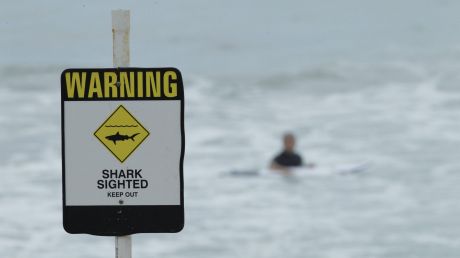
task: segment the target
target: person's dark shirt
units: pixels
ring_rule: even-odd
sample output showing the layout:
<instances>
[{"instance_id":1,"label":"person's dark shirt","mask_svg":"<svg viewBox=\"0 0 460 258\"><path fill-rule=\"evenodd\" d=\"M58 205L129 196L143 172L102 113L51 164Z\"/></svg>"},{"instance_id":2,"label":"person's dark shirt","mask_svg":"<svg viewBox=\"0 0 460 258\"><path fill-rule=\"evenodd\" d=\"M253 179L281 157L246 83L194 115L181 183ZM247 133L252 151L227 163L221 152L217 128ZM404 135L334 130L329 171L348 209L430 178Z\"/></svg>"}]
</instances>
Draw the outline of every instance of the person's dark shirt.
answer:
<instances>
[{"instance_id":1,"label":"person's dark shirt","mask_svg":"<svg viewBox=\"0 0 460 258\"><path fill-rule=\"evenodd\" d=\"M301 156L293 152L284 151L277 155L273 160L276 164L287 167L292 167L301 166L302 164L302 160Z\"/></svg>"}]
</instances>

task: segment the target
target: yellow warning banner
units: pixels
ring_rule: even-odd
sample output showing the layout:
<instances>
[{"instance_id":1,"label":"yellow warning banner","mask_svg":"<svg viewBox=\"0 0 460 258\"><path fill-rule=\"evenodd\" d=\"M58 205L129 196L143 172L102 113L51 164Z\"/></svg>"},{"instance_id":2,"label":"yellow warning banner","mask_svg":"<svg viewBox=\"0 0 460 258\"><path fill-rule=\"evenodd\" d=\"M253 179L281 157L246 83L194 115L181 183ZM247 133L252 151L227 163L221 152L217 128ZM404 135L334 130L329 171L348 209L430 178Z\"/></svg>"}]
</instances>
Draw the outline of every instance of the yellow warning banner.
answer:
<instances>
[{"instance_id":1,"label":"yellow warning banner","mask_svg":"<svg viewBox=\"0 0 460 258\"><path fill-rule=\"evenodd\" d=\"M182 77L179 70L172 68L110 68L108 69L69 69L64 71L61 76L62 94L62 99L66 101L91 100L172 100L183 99Z\"/></svg>"}]
</instances>

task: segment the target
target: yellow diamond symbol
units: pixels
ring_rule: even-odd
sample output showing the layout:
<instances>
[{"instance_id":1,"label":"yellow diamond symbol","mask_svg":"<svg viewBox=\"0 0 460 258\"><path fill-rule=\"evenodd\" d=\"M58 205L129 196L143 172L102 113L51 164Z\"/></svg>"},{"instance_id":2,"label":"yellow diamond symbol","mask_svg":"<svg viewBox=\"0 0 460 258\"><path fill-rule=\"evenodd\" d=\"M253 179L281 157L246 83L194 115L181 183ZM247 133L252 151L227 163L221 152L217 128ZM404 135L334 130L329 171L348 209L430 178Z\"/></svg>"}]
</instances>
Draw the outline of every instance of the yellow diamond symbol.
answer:
<instances>
[{"instance_id":1,"label":"yellow diamond symbol","mask_svg":"<svg viewBox=\"0 0 460 258\"><path fill-rule=\"evenodd\" d=\"M120 105L105 121L96 131L94 134L99 141L121 162L124 162L137 148L149 135L149 132L135 119L133 115L129 113L127 109Z\"/></svg>"}]
</instances>

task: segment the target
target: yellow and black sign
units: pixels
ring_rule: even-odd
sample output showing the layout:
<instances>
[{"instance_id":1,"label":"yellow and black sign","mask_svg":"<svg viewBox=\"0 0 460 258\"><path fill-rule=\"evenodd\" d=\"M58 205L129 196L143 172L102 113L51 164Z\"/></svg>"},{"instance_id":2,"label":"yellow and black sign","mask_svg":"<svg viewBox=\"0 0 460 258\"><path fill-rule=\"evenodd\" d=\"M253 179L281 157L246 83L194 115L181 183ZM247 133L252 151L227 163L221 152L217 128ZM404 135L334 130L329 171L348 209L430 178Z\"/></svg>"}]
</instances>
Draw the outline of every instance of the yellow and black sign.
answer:
<instances>
[{"instance_id":1,"label":"yellow and black sign","mask_svg":"<svg viewBox=\"0 0 460 258\"><path fill-rule=\"evenodd\" d=\"M135 119L133 115L128 112L121 104L110 116L97 130L94 134L99 140L120 162L124 162L128 157L149 135L149 132Z\"/></svg>"},{"instance_id":2,"label":"yellow and black sign","mask_svg":"<svg viewBox=\"0 0 460 258\"><path fill-rule=\"evenodd\" d=\"M68 233L86 233L95 235L116 236L138 233L155 233L178 232L184 227L183 165L185 150L184 111L184 90L180 71L174 68L120 68L92 69L67 69L61 73L61 107L63 190L63 226Z\"/></svg>"},{"instance_id":3,"label":"yellow and black sign","mask_svg":"<svg viewBox=\"0 0 460 258\"><path fill-rule=\"evenodd\" d=\"M65 85L62 98L65 100L137 100L147 99L166 100L180 99L182 87L178 87L178 82L181 82L180 73L176 68L160 68L154 69L132 68L120 68L118 69L77 69L67 70L62 73L61 84Z\"/></svg>"}]
</instances>

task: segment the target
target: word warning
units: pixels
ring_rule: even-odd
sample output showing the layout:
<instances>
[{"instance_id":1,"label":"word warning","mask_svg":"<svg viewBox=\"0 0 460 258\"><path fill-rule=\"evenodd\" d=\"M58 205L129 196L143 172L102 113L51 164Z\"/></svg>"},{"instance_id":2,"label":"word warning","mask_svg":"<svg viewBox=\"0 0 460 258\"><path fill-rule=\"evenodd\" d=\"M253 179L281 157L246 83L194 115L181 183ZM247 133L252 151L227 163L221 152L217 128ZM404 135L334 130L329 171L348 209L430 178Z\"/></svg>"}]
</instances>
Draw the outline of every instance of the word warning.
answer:
<instances>
[{"instance_id":1,"label":"word warning","mask_svg":"<svg viewBox=\"0 0 460 258\"><path fill-rule=\"evenodd\" d=\"M64 227L67 232L117 236L137 233L178 232L183 228L184 221L183 186L184 132L184 99L182 78L180 72L174 68L114 68L112 69L66 69L61 76L62 155L63 173L63 217Z\"/></svg>"}]
</instances>

